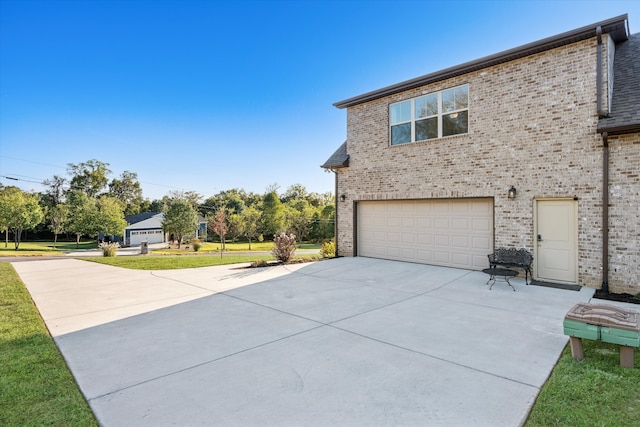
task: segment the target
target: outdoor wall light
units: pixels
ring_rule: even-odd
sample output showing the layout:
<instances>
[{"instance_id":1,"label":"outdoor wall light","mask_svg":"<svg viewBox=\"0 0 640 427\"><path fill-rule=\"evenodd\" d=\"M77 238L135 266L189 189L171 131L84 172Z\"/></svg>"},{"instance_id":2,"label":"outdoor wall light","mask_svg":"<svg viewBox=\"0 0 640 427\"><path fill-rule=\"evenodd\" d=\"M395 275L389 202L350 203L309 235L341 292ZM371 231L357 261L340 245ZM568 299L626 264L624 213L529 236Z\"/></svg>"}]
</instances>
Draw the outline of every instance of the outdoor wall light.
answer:
<instances>
[{"instance_id":1,"label":"outdoor wall light","mask_svg":"<svg viewBox=\"0 0 640 427\"><path fill-rule=\"evenodd\" d=\"M346 199L346 195L344 194L343 193L340 197L341 201L345 201Z\"/></svg>"},{"instance_id":2,"label":"outdoor wall light","mask_svg":"<svg viewBox=\"0 0 640 427\"><path fill-rule=\"evenodd\" d=\"M508 190L508 198L511 199L515 199L516 197L517 191L515 187L514 186L510 186L512 187Z\"/></svg>"}]
</instances>

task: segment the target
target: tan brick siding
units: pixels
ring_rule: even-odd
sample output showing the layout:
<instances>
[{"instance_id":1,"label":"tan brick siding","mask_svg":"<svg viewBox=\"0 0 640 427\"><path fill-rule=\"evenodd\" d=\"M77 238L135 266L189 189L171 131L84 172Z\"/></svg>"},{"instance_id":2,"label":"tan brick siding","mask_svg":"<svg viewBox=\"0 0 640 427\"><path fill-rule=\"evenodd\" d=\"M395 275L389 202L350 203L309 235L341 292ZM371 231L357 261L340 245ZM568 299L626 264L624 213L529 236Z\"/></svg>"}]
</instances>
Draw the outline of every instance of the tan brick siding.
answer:
<instances>
[{"instance_id":1,"label":"tan brick siding","mask_svg":"<svg viewBox=\"0 0 640 427\"><path fill-rule=\"evenodd\" d=\"M610 156L609 190L610 194L609 233L609 287L614 292L635 294L640 293L640 134L609 138Z\"/></svg>"},{"instance_id":2,"label":"tan brick siding","mask_svg":"<svg viewBox=\"0 0 640 427\"><path fill-rule=\"evenodd\" d=\"M351 165L338 171L338 195L345 194L348 199L339 202L338 237L339 256L354 256L354 202L360 200L419 199L472 197L493 197L495 201L495 246L513 246L534 249L533 201L540 198L578 198L578 282L584 286L599 287L602 282L601 260L602 252L602 137L597 133L596 76L596 38L577 43L351 107L347 110L347 142ZM388 104L463 84L469 84L469 134L397 146L389 146ZM626 249L615 274L620 274L614 283L631 281L632 268L628 263L638 263L638 226L636 213L635 223L618 229L621 235L635 231L636 243L623 245ZM625 139L628 149L616 148L612 154L612 162L623 156L629 158L635 153L635 171L640 167L636 146ZM636 174L626 193L633 193L638 201L638 179ZM518 191L517 199L509 201L507 193L512 184ZM617 180L622 181L634 177L630 171L620 171ZM606 98L606 42L603 60ZM622 221L626 214L619 208L616 220Z\"/></svg>"}]
</instances>

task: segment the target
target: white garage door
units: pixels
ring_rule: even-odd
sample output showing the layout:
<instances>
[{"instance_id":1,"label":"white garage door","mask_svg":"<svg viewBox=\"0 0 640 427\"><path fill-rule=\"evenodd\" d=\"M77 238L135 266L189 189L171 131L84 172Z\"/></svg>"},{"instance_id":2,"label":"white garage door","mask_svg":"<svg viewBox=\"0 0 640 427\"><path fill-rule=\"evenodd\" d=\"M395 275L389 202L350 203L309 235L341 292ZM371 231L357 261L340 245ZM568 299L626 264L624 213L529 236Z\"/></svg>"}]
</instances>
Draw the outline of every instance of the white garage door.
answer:
<instances>
[{"instance_id":1,"label":"white garage door","mask_svg":"<svg viewBox=\"0 0 640 427\"><path fill-rule=\"evenodd\" d=\"M357 254L362 256L478 270L488 267L487 255L493 251L493 199L443 199L438 200L369 201L357 203Z\"/></svg>"},{"instance_id":2,"label":"white garage door","mask_svg":"<svg viewBox=\"0 0 640 427\"><path fill-rule=\"evenodd\" d=\"M142 241L147 241L149 244L154 243L162 243L163 241L164 234L162 230L145 230L141 231L131 231L130 236L130 246L136 246L140 245Z\"/></svg>"}]
</instances>

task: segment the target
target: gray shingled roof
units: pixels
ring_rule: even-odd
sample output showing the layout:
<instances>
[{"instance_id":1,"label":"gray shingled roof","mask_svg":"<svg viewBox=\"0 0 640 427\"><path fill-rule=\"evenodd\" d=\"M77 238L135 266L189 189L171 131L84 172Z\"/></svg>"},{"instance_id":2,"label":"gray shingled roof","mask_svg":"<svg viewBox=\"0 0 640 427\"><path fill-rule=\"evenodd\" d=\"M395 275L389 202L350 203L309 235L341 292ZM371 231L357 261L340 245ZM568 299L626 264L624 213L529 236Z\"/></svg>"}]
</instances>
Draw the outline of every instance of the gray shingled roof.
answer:
<instances>
[{"instance_id":1,"label":"gray shingled roof","mask_svg":"<svg viewBox=\"0 0 640 427\"><path fill-rule=\"evenodd\" d=\"M126 222L130 225L132 225L141 222L159 214L159 212L145 212L141 213L127 216L124 218Z\"/></svg>"},{"instance_id":2,"label":"gray shingled roof","mask_svg":"<svg viewBox=\"0 0 640 427\"><path fill-rule=\"evenodd\" d=\"M609 34L613 40L617 43L627 39L628 31L627 19L629 15L625 14L617 17L602 21L554 36L469 62L386 87L332 104L338 108L346 108L414 88L451 78L534 54L590 38L596 37L596 28L601 27L603 34Z\"/></svg>"},{"instance_id":3,"label":"gray shingled roof","mask_svg":"<svg viewBox=\"0 0 640 427\"><path fill-rule=\"evenodd\" d=\"M349 155L347 152L347 142L345 141L330 157L321 167L324 168L339 168L348 167L349 161Z\"/></svg>"},{"instance_id":4,"label":"gray shingled roof","mask_svg":"<svg viewBox=\"0 0 640 427\"><path fill-rule=\"evenodd\" d=\"M629 36L628 40L617 45L614 58L614 74L612 104L609 117L600 119L598 125L598 132L607 132L613 135L640 132L640 32Z\"/></svg>"}]
</instances>

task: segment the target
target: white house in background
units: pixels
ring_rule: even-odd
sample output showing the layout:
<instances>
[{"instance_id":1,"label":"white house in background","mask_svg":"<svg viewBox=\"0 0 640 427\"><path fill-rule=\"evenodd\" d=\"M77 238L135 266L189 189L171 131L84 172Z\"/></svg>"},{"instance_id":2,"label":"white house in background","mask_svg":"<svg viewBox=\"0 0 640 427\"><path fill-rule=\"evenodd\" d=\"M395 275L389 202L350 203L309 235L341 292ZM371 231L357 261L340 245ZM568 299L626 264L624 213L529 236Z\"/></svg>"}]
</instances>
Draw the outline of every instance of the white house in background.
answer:
<instances>
[{"instance_id":1,"label":"white house in background","mask_svg":"<svg viewBox=\"0 0 640 427\"><path fill-rule=\"evenodd\" d=\"M149 243L161 243L167 241L166 233L162 229L163 214L158 212L147 212L125 217L125 219L129 225L125 229L123 242L125 246L139 246L143 240Z\"/></svg>"},{"instance_id":2,"label":"white house in background","mask_svg":"<svg viewBox=\"0 0 640 427\"><path fill-rule=\"evenodd\" d=\"M164 216L163 213L155 212L147 212L125 217L125 219L129 225L125 229L123 241L124 246L139 246L144 240L150 244L155 243L162 243L168 241L169 237L162 229L162 224ZM198 216L199 225L197 230L194 230L194 235L199 238L206 240L206 221L203 217Z\"/></svg>"}]
</instances>

